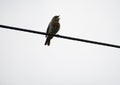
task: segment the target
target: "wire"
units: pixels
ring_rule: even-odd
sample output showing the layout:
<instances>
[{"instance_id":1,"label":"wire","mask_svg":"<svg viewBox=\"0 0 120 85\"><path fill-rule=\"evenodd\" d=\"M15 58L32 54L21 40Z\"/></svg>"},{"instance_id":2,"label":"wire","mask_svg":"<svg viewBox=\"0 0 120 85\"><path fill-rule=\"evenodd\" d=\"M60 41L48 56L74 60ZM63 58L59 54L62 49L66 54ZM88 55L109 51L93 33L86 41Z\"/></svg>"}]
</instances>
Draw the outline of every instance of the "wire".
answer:
<instances>
[{"instance_id":1,"label":"wire","mask_svg":"<svg viewBox=\"0 0 120 85\"><path fill-rule=\"evenodd\" d=\"M84 42L94 44L106 46L117 48L120 48L120 45L109 44L107 43L100 42L94 41L83 39L75 38L67 36L60 35L56 34L58 35L52 35L59 38L62 38L71 40ZM8 26L4 25L0 25L1 28L11 29L14 30L27 32L32 33L44 35L51 35L53 34L49 34L42 32L35 31L21 28Z\"/></svg>"}]
</instances>

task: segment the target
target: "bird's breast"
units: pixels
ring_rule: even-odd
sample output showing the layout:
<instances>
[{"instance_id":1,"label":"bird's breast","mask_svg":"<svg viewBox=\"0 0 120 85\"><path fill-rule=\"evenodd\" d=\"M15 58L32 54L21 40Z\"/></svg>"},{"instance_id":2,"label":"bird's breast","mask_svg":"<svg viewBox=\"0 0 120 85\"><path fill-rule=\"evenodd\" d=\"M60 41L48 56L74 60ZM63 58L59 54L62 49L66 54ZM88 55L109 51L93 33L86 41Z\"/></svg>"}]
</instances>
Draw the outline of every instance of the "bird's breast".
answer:
<instances>
[{"instance_id":1,"label":"bird's breast","mask_svg":"<svg viewBox=\"0 0 120 85\"><path fill-rule=\"evenodd\" d=\"M54 34L58 32L60 27L60 24L58 23L52 23L50 26L49 33L53 33Z\"/></svg>"}]
</instances>

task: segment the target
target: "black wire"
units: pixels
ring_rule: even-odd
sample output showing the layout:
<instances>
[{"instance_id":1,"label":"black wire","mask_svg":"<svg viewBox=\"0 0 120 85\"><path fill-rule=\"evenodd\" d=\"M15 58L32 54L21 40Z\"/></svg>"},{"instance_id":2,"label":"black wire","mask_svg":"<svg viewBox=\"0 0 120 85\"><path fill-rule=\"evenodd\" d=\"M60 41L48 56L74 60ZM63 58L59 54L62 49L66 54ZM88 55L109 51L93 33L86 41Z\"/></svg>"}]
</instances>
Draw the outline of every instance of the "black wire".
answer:
<instances>
[{"instance_id":1,"label":"black wire","mask_svg":"<svg viewBox=\"0 0 120 85\"><path fill-rule=\"evenodd\" d=\"M83 39L75 38L67 36L59 35L54 35L56 37L67 39L72 40L84 42L89 43L100 45L112 47L116 48L120 48L120 45L109 44L107 43L100 42L94 41ZM4 25L0 25L1 28L3 28L15 30L27 32L38 34L47 35L51 35L53 34L47 34L43 32L40 32L26 29L15 27L8 26Z\"/></svg>"}]
</instances>

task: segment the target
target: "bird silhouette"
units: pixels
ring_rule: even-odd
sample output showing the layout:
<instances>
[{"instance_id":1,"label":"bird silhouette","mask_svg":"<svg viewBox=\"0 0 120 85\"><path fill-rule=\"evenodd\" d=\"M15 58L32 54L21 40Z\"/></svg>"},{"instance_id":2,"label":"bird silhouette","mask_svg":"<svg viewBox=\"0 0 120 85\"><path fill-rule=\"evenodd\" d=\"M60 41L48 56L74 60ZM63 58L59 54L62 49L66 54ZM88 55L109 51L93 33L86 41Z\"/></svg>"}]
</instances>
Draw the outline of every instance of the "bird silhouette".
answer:
<instances>
[{"instance_id":1,"label":"bird silhouette","mask_svg":"<svg viewBox=\"0 0 120 85\"><path fill-rule=\"evenodd\" d=\"M45 45L48 45L49 47L50 43L50 42L54 35L59 31L60 27L59 18L60 20L59 16L54 16L50 22L47 29L46 34L47 32L46 38ZM52 35L49 35L50 34Z\"/></svg>"}]
</instances>

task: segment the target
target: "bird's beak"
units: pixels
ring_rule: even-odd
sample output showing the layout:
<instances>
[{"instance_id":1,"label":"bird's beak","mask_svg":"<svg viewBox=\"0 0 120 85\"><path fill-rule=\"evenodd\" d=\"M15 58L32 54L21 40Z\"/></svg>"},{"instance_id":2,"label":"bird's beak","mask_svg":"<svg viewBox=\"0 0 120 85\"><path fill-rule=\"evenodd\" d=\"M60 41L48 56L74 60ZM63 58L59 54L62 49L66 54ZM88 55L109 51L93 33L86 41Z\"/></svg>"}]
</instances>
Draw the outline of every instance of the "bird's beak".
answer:
<instances>
[{"instance_id":1,"label":"bird's beak","mask_svg":"<svg viewBox=\"0 0 120 85\"><path fill-rule=\"evenodd\" d=\"M60 19L60 15L58 15L59 20Z\"/></svg>"}]
</instances>

